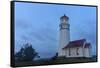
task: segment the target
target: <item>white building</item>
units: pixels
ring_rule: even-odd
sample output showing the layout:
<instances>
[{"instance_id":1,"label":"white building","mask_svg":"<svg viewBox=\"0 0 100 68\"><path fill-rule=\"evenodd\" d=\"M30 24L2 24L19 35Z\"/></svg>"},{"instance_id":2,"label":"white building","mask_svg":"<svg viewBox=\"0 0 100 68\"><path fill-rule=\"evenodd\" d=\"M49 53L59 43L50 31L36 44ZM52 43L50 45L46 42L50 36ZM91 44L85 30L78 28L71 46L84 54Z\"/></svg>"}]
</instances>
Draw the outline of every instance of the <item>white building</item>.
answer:
<instances>
[{"instance_id":1,"label":"white building","mask_svg":"<svg viewBox=\"0 0 100 68\"><path fill-rule=\"evenodd\" d=\"M67 57L91 57L91 48L90 43L87 43L85 39L80 39L82 40L77 40L69 42L70 43L63 48L66 58Z\"/></svg>"},{"instance_id":2,"label":"white building","mask_svg":"<svg viewBox=\"0 0 100 68\"><path fill-rule=\"evenodd\" d=\"M91 57L91 44L86 42L86 39L77 40L73 41L70 41L70 29L69 28L70 26L68 20L70 19L65 15L61 17L60 20L60 32L59 43L59 47L58 56L72 57Z\"/></svg>"}]
</instances>

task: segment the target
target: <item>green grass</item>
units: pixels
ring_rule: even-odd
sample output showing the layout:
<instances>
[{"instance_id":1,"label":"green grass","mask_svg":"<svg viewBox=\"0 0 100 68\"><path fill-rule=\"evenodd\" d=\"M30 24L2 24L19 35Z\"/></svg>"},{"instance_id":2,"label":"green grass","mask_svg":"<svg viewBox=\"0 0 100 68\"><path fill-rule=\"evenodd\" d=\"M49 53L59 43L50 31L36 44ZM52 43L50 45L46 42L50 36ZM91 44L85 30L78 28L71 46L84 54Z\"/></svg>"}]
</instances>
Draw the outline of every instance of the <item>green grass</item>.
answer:
<instances>
[{"instance_id":1,"label":"green grass","mask_svg":"<svg viewBox=\"0 0 100 68\"><path fill-rule=\"evenodd\" d=\"M36 66L45 65L49 65L62 64L66 64L79 63L83 63L92 62L96 62L97 61L96 57L90 58L63 58L65 57L62 58L60 57L55 60L49 59L43 60L43 59L32 62L21 62L17 63L16 61L15 66L19 67L20 66Z\"/></svg>"}]
</instances>

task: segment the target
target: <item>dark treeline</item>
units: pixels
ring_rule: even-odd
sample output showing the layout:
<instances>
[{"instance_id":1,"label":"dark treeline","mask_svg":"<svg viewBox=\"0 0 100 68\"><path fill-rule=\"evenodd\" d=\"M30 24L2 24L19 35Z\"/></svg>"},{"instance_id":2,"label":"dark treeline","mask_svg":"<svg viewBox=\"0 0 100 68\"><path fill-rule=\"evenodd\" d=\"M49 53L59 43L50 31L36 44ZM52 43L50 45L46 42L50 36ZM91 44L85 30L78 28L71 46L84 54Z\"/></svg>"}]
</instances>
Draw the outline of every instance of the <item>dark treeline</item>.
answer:
<instances>
[{"instance_id":1,"label":"dark treeline","mask_svg":"<svg viewBox=\"0 0 100 68\"><path fill-rule=\"evenodd\" d=\"M21 49L16 53L15 54L15 61L17 62L30 61L35 61L33 60L37 57L40 57L34 48L33 48L31 44L27 43L23 46L25 47L21 47Z\"/></svg>"}]
</instances>

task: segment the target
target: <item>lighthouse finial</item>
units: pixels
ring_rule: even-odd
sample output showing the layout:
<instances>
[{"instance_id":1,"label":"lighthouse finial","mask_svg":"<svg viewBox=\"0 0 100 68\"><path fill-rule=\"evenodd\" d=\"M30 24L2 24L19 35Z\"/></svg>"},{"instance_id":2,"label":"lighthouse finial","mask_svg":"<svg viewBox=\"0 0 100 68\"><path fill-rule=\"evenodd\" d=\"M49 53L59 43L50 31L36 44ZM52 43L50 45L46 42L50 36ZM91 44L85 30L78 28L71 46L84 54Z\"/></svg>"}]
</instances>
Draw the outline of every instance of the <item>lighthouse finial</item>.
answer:
<instances>
[{"instance_id":1,"label":"lighthouse finial","mask_svg":"<svg viewBox=\"0 0 100 68\"><path fill-rule=\"evenodd\" d=\"M66 16L65 13L64 16Z\"/></svg>"},{"instance_id":2,"label":"lighthouse finial","mask_svg":"<svg viewBox=\"0 0 100 68\"><path fill-rule=\"evenodd\" d=\"M67 15L65 14L59 19L67 19L68 21L69 17L65 16Z\"/></svg>"}]
</instances>

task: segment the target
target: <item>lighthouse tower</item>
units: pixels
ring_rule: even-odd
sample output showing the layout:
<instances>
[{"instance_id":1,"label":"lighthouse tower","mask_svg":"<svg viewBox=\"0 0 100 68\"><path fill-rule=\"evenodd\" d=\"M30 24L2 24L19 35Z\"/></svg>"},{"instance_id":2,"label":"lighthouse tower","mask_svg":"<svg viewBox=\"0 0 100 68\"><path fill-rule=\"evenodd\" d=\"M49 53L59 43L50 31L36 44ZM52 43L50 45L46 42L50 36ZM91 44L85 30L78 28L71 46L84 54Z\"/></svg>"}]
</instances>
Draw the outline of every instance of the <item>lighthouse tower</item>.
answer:
<instances>
[{"instance_id":1,"label":"lighthouse tower","mask_svg":"<svg viewBox=\"0 0 100 68\"><path fill-rule=\"evenodd\" d=\"M60 26L59 24L60 29L59 42L59 50L58 48L59 52L58 50L58 56L65 56L65 51L62 49L69 43L70 39L70 31L69 26L70 26L68 22L69 18L64 14L65 15L61 17L60 20Z\"/></svg>"}]
</instances>

